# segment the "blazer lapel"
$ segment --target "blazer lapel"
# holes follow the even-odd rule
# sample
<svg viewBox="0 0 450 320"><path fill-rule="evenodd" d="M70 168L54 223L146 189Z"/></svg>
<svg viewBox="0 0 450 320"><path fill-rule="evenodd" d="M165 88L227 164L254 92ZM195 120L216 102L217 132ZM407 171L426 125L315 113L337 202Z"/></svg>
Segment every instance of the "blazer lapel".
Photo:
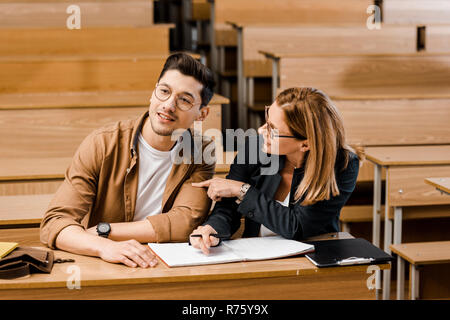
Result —
<svg viewBox="0 0 450 320"><path fill-rule="evenodd" d="M272 198L274 197L277 190L281 182L281 176L279 172L284 168L285 162L285 157L280 155L279 160L279 169L277 173L272 175L265 175L262 183L260 189L267 197Z"/></svg>

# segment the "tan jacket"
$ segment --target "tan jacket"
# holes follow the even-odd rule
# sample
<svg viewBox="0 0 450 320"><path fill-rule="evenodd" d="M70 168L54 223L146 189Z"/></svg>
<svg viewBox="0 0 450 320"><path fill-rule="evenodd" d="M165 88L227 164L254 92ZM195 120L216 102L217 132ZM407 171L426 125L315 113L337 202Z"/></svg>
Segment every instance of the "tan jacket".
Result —
<svg viewBox="0 0 450 320"><path fill-rule="evenodd" d="M65 179L52 200L43 218L40 228L40 236L41 242L54 249L56 239L60 231L70 225L78 225L88 228L96 225L100 222L107 222L112 223L133 221L138 183L138 163L137 141L148 112L139 118L126 121L121 121L94 131L82 142L74 156L71 164L65 174ZM205 188L192 187L190 183L203 181L212 178L216 164L205 164L202 160L199 165L192 161L186 161L191 163L173 164L166 185L162 202L162 214L147 217L155 230L157 242L186 242L191 231L206 219L212 202L208 197ZM208 149L212 148L213 141L203 136L200 140L202 147L202 151L209 145ZM188 136L193 142L192 132L188 131ZM192 154L187 156L194 158Z"/></svg>

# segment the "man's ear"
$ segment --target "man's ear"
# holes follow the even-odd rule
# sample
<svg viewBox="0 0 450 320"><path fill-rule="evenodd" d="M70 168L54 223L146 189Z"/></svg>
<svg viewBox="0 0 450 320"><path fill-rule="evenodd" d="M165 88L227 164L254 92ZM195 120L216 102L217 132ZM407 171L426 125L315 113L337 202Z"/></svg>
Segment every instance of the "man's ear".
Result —
<svg viewBox="0 0 450 320"><path fill-rule="evenodd" d="M309 141L307 140L305 140L301 142L300 150L301 152L305 152L310 150Z"/></svg>
<svg viewBox="0 0 450 320"><path fill-rule="evenodd" d="M204 121L204 119L208 116L210 109L210 107L208 106L206 106L204 107L199 110L199 114L195 120L196 121Z"/></svg>

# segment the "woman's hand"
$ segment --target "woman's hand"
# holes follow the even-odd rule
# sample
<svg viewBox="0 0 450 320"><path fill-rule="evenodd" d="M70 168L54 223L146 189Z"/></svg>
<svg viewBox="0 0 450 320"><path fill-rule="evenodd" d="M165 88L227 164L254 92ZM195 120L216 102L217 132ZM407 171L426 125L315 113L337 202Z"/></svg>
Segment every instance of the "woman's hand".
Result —
<svg viewBox="0 0 450 320"><path fill-rule="evenodd" d="M213 234L217 234L216 230L209 225L204 225L206 226L200 226L196 229L193 232L190 236L190 240L189 238L191 244L194 248L201 249L204 254L208 255L209 253L209 249L211 246L215 246L219 244L219 239L209 235ZM191 236L195 234L199 234L203 237L193 237Z"/></svg>
<svg viewBox="0 0 450 320"><path fill-rule="evenodd" d="M220 201L224 197L236 197L239 195L241 187L244 183L239 181L228 179L218 178L214 178L202 182L196 183L192 183L192 186L197 187L208 187L207 195L214 201Z"/></svg>

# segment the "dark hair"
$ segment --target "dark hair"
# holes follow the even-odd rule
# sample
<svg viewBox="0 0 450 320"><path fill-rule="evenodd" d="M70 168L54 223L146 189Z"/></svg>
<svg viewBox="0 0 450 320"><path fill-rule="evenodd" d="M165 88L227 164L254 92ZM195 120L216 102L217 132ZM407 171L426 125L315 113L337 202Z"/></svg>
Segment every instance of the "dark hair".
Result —
<svg viewBox="0 0 450 320"><path fill-rule="evenodd" d="M158 82L164 75L166 71L171 70L177 70L184 75L191 76L201 83L203 87L201 91L201 96L202 102L201 107L208 105L214 93L213 90L215 83L212 71L204 65L189 55L184 53L174 53L168 57L158 79Z"/></svg>

